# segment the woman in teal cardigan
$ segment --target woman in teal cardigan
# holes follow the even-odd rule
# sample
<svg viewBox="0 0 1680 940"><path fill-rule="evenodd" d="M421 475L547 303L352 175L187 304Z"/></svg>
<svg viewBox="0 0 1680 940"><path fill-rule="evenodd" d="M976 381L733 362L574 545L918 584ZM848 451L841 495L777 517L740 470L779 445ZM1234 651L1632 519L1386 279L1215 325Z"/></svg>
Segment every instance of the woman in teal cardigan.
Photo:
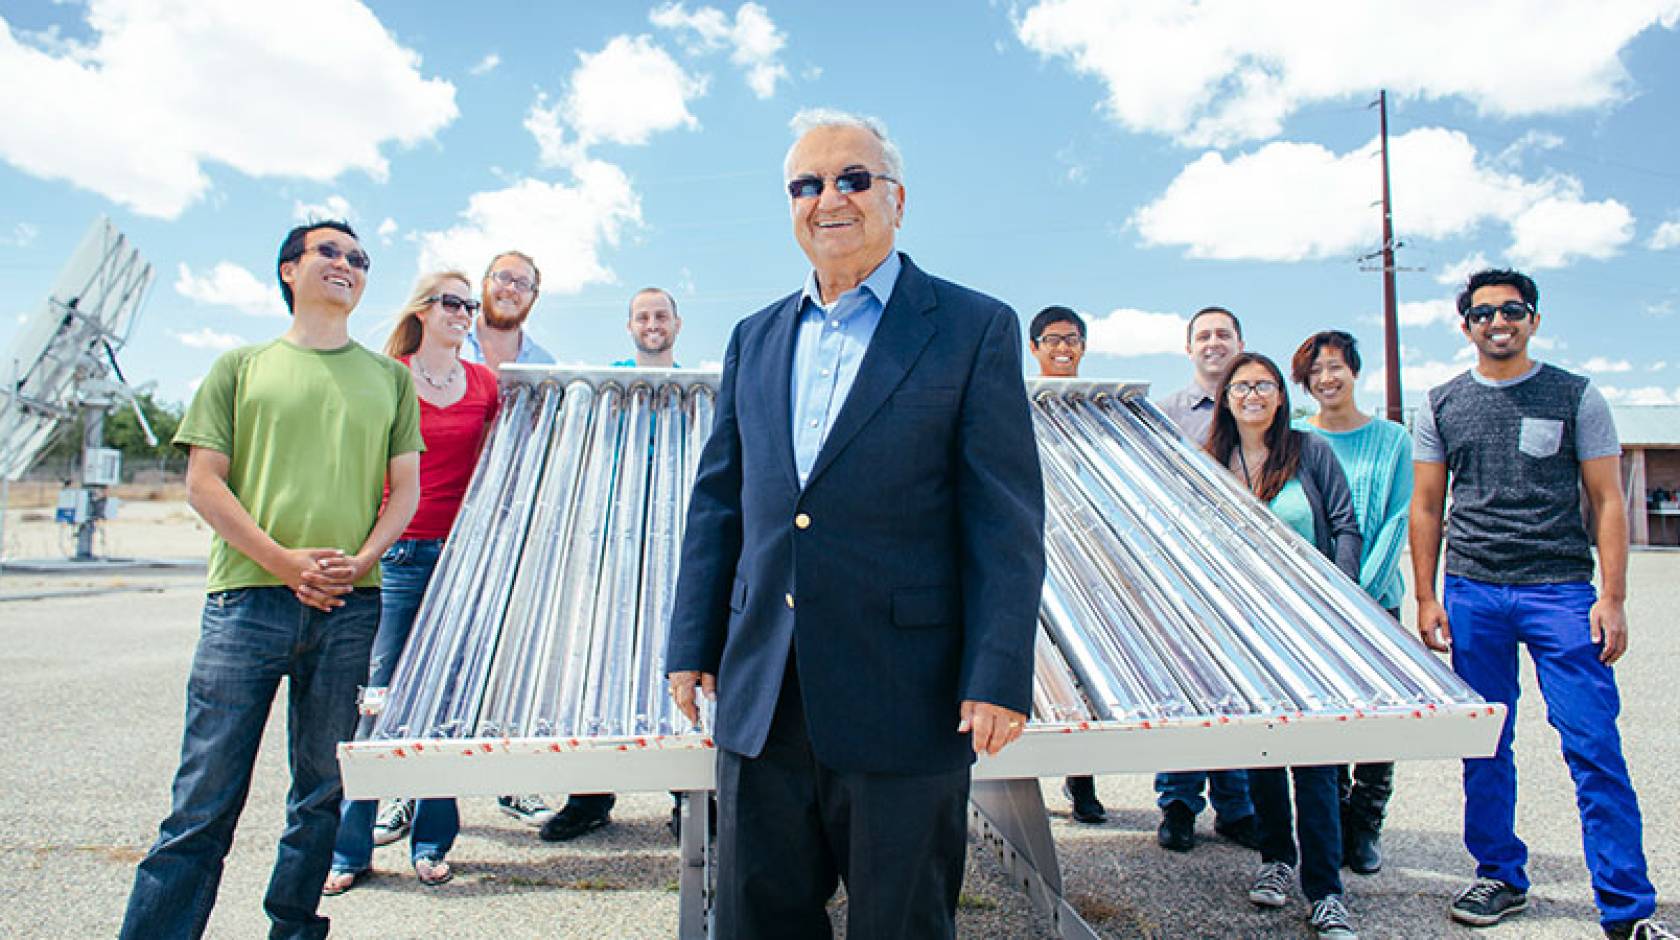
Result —
<svg viewBox="0 0 1680 940"><path fill-rule="evenodd" d="M1412 488L1411 437L1401 425L1361 412L1354 397L1361 364L1356 340L1346 332L1332 330L1315 333L1302 343L1292 358L1292 377L1319 405L1319 413L1298 423L1299 427L1315 431L1330 444L1347 477L1363 542L1359 581L1363 589L1398 621L1405 588L1399 562L1407 537L1408 512ZM1344 864L1358 874L1375 874L1382 866L1380 834L1392 788L1393 763L1373 763L1341 768L1340 783Z"/></svg>

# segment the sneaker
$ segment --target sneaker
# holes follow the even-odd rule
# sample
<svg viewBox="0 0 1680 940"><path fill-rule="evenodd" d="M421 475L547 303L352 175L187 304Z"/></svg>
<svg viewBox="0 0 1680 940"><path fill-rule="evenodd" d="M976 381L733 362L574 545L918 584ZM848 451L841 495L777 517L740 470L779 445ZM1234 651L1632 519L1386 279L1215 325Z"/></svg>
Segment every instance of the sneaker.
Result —
<svg viewBox="0 0 1680 940"><path fill-rule="evenodd" d="M384 846L398 841L408 834L412 824L414 805L413 800L398 800L386 805L377 818L373 828L373 842L375 846Z"/></svg>
<svg viewBox="0 0 1680 940"><path fill-rule="evenodd" d="M1380 831L1362 827L1352 827L1344 829L1343 850L1343 864L1358 875L1372 875L1380 872L1383 862Z"/></svg>
<svg viewBox="0 0 1680 940"><path fill-rule="evenodd" d="M1093 777L1088 776L1070 776L1064 781L1063 792L1072 805L1072 815L1076 821L1087 824L1101 824L1107 822L1106 809L1096 795Z"/></svg>
<svg viewBox="0 0 1680 940"><path fill-rule="evenodd" d="M1481 878L1460 894L1450 907L1450 915L1453 920L1472 926L1482 927L1496 924L1505 917L1526 909L1528 902L1527 894L1500 880Z"/></svg>
<svg viewBox="0 0 1680 940"><path fill-rule="evenodd" d="M1163 817L1158 829L1157 838L1160 846L1171 851L1187 852L1194 848L1195 842L1194 826L1195 816L1187 806L1175 801L1170 803L1163 811Z"/></svg>
<svg viewBox="0 0 1680 940"><path fill-rule="evenodd" d="M1309 922L1319 938L1323 940L1358 940L1358 935L1353 929L1350 915L1339 895L1332 894L1313 903Z"/></svg>
<svg viewBox="0 0 1680 940"><path fill-rule="evenodd" d="M532 826L541 827L555 816L555 811L549 807L540 795L530 794L513 796L509 795L497 797L498 808L506 815Z"/></svg>
<svg viewBox="0 0 1680 940"><path fill-rule="evenodd" d="M1216 834L1247 849L1258 851L1260 847L1260 836L1256 817L1252 814L1229 822L1217 818L1214 827Z"/></svg>
<svg viewBox="0 0 1680 940"><path fill-rule="evenodd" d="M1641 920L1604 924L1603 929L1608 940L1680 940L1680 935L1672 928L1653 918L1646 918Z"/></svg>
<svg viewBox="0 0 1680 940"><path fill-rule="evenodd" d="M559 813L555 814L541 826L540 836L544 841L555 842L570 841L596 829L604 827L610 820L610 811L615 801L610 797L605 800L587 800L580 803L569 802Z"/></svg>
<svg viewBox="0 0 1680 940"><path fill-rule="evenodd" d="M1286 904L1289 892L1295 876L1293 867L1287 863L1279 862L1269 862L1262 865L1248 893L1249 900L1257 906L1272 908L1281 908Z"/></svg>

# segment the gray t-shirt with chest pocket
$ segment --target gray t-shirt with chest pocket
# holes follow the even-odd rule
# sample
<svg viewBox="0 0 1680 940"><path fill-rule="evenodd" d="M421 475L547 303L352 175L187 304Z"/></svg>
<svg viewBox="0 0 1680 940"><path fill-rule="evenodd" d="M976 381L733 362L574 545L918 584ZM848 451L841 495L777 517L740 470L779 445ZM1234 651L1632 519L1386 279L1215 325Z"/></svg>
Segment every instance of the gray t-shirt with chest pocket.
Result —
<svg viewBox="0 0 1680 940"><path fill-rule="evenodd" d="M1427 407L1419 410L1414 427L1414 462L1447 464L1452 502L1447 521L1446 573L1499 584L1530 584L1590 581L1594 565L1581 512L1580 462L1620 454L1620 446L1608 404L1586 378L1548 364L1538 363L1522 376L1497 382L1469 370L1429 392Z"/></svg>

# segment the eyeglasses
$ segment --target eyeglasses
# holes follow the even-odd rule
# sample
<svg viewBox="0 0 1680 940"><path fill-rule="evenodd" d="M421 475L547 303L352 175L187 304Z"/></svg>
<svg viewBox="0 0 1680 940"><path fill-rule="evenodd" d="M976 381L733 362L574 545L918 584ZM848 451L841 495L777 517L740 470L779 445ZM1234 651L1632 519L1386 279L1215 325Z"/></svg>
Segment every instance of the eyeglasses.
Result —
<svg viewBox="0 0 1680 940"><path fill-rule="evenodd" d="M531 292L534 288L534 283L529 279L506 270L500 270L489 276L498 283L504 286L509 287L521 292Z"/></svg>
<svg viewBox="0 0 1680 940"><path fill-rule="evenodd" d="M1263 380L1256 382L1232 382L1227 387L1227 394L1231 399L1242 400L1253 394L1265 397L1276 393L1279 388L1278 384L1269 380Z"/></svg>
<svg viewBox="0 0 1680 940"><path fill-rule="evenodd" d="M1525 301L1511 300L1499 305L1482 304L1471 307L1463 313L1465 318L1470 324L1490 323L1497 314L1508 322L1519 322L1531 316L1534 311Z"/></svg>
<svg viewBox="0 0 1680 940"><path fill-rule="evenodd" d="M1071 349L1076 349L1081 347L1086 343L1083 337L1076 333L1074 334L1043 334L1036 338L1035 342L1040 346L1048 348L1056 348L1063 347Z"/></svg>
<svg viewBox="0 0 1680 940"><path fill-rule="evenodd" d="M868 191L872 186L872 181L878 179L898 183L897 179L888 175L861 169L840 172L833 178L835 190L842 195L846 195ZM796 177L787 183L787 191L794 200L819 197L826 187L823 178L811 175Z"/></svg>
<svg viewBox="0 0 1680 940"><path fill-rule="evenodd" d="M470 314L476 313L480 306L478 302L451 294L438 294L426 298L426 303L440 303L446 311L453 313L464 309Z"/></svg>
<svg viewBox="0 0 1680 940"><path fill-rule="evenodd" d="M335 242L329 241L324 241L311 246L308 250L312 250L328 261L333 261L344 258L350 267L365 272L369 271L371 266L371 259L367 254L359 249L352 249L347 252Z"/></svg>

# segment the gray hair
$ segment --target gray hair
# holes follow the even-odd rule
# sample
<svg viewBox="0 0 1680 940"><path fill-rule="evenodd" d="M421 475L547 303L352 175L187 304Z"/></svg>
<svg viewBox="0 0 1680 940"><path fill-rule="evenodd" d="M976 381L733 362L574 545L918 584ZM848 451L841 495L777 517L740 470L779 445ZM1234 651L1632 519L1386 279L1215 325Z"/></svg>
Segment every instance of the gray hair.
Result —
<svg viewBox="0 0 1680 940"><path fill-rule="evenodd" d="M820 128L837 127L847 127L863 130L874 136L881 147L886 173L902 183L904 179L904 166L901 153L888 134L885 124L879 118L828 108L809 108L799 111L789 122L795 136L795 143L791 145L784 159L784 179L791 173L791 158L799 140L812 131Z"/></svg>

